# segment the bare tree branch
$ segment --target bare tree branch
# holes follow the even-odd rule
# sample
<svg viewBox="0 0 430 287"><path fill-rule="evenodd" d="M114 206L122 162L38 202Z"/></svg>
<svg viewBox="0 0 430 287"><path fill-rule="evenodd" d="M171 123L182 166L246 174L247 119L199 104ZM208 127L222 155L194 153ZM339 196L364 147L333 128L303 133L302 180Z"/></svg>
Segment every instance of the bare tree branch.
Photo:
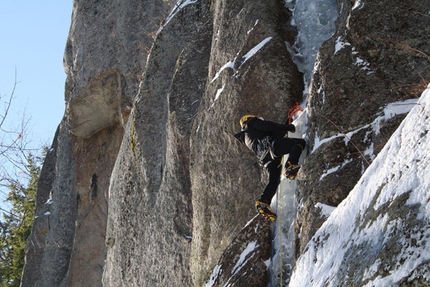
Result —
<svg viewBox="0 0 430 287"><path fill-rule="evenodd" d="M9 100L5 102L5 108L4 113L2 116L0 113L0 119L1 117L0 124L0 128L3 128L3 124L4 124L8 114L14 97L15 91L17 84L17 72L15 68L15 78L13 88L11 93L9 97ZM1 100L1 95L0 98Z"/></svg>
<svg viewBox="0 0 430 287"><path fill-rule="evenodd" d="M21 111L23 116L19 122L16 118L12 118L12 106L13 102L16 97L16 91L18 83L17 78L17 72L15 68L15 77L13 87L10 95L0 95L0 107L4 108L0 112L0 201L4 201L8 196L10 186L19 186L26 183L20 183L20 180L26 182L25 175L29 173L27 169L27 157L30 152L37 154L38 150L28 148L29 144L27 140L27 132L29 120L25 116L25 111ZM2 206L1 210L5 213L7 208Z"/></svg>

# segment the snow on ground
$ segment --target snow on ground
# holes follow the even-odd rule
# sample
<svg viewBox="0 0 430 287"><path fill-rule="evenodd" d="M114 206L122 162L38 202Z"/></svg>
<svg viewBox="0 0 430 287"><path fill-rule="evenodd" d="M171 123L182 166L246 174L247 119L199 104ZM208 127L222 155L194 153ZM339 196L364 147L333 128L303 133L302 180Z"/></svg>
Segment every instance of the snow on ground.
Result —
<svg viewBox="0 0 430 287"><path fill-rule="evenodd" d="M383 246L393 235L393 231L406 229L415 240L415 244L407 244L406 239L400 236L395 238L402 247L398 254L393 253L392 266L384 266L390 270L383 276L374 276L383 261L378 256L377 252L365 256L373 256L374 263L366 267L363 279L371 279L366 286L393 286L404 277L412 275L415 267L430 261L430 178L427 174L430 170L430 155L428 151L430 144L430 84L417 103L364 174L350 194L331 214L309 243L306 251L298 260L289 286L335 286L340 283L335 276L342 270L348 250L357 246L366 245L374 246L376 252L380 251ZM385 213L381 213L372 221L366 221L366 211L372 209L376 210L383 206L389 206L393 201L406 193L410 193L405 204L412 210L418 213L417 218L425 223L424 231L412 230L405 223L409 215L393 219ZM354 222L365 222L366 226L357 227ZM424 274L429 281L430 274Z"/></svg>

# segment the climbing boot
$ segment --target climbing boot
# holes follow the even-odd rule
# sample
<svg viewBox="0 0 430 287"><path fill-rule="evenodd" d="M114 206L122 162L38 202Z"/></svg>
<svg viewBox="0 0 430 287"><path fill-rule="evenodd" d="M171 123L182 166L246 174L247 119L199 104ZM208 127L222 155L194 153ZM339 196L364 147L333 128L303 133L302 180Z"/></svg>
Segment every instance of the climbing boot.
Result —
<svg viewBox="0 0 430 287"><path fill-rule="evenodd" d="M271 208L270 205L260 201L256 201L255 205L258 213L262 215L267 219L273 222L276 220L277 216Z"/></svg>
<svg viewBox="0 0 430 287"><path fill-rule="evenodd" d="M300 168L300 166L295 164L292 164L289 162L288 161L285 167L285 171L284 176L289 179L292 180L294 180L295 179Z"/></svg>

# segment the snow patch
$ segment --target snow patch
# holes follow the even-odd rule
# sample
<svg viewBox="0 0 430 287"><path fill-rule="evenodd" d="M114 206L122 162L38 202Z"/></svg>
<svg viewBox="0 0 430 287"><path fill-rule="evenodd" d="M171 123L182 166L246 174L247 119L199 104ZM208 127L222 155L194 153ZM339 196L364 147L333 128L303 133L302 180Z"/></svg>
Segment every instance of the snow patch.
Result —
<svg viewBox="0 0 430 287"><path fill-rule="evenodd" d="M336 209L336 207L331 206L321 203L318 202L314 207L317 208L321 209L320 210L321 215L327 218L329 217L332 212L332 211Z"/></svg>
<svg viewBox="0 0 430 287"><path fill-rule="evenodd" d="M324 88L322 84L321 83L318 89L318 94L321 94L322 98L322 102L324 106L326 99L326 94Z"/></svg>
<svg viewBox="0 0 430 287"><path fill-rule="evenodd" d="M346 271L345 259L365 251L364 261L373 262L363 269L361 282L367 281L365 286L395 286L406 277L410 280L420 277L430 280L430 274L415 272L417 266L423 266L430 261L430 178L428 174L430 167L430 155L427 150L430 145L430 84L428 89L424 92L416 105L413 100L387 105L380 118L391 118L394 114L406 112L412 104L412 109L348 196L330 215L308 244L305 251L297 262L289 287L301 286L337 286L343 283L338 281ZM387 212L375 213L376 217L370 220L366 218L369 211L383 210L396 208L402 195L408 200L401 205L403 211L411 210L408 214L400 213L395 216ZM393 241L399 248L388 258L378 256ZM376 275L385 267L391 272L385 272L383 277ZM417 220L413 227L409 226L411 220ZM362 222L359 227L351 222Z"/></svg>
<svg viewBox="0 0 430 287"><path fill-rule="evenodd" d="M255 22L254 26L249 30L248 29L247 34L250 34L252 32L259 22L259 20L258 18Z"/></svg>
<svg viewBox="0 0 430 287"><path fill-rule="evenodd" d="M341 40L341 36L339 36L336 40L335 44L335 48L334 55L339 51L347 46L351 46L351 44L347 42L342 42Z"/></svg>
<svg viewBox="0 0 430 287"><path fill-rule="evenodd" d="M412 98L414 99L410 99L403 101L399 101L387 104L387 105L382 112L382 115L375 119L371 124L377 136L380 132L381 123L390 119L396 116L396 115L408 113L417 103L419 99Z"/></svg>
<svg viewBox="0 0 430 287"><path fill-rule="evenodd" d="M341 133L338 134L321 140L318 136L317 134L315 137L315 141L314 146L311 152L312 153L318 149L318 148L324 144L333 140L341 137L345 137L345 134Z"/></svg>
<svg viewBox="0 0 430 287"><path fill-rule="evenodd" d="M352 162L352 159L347 159L340 165L334 167L327 170L321 175L319 180L321 181L322 179L330 174L334 173L341 169L349 163Z"/></svg>
<svg viewBox="0 0 430 287"><path fill-rule="evenodd" d="M205 287L212 287L218 277L222 272L221 265L216 265L208 281L207 283L206 281Z"/></svg>
<svg viewBox="0 0 430 287"><path fill-rule="evenodd" d="M258 214L255 216L245 224L244 228L245 228L251 224L255 219L255 218L259 216ZM257 226L258 228L258 225Z"/></svg>
<svg viewBox="0 0 430 287"><path fill-rule="evenodd" d="M257 243L253 241L253 242L248 243L247 247L245 249L241 254L238 261L237 262L231 271L232 275L238 274L236 273L256 254L252 254L249 258L248 255L251 253L258 247Z"/></svg>
<svg viewBox="0 0 430 287"><path fill-rule="evenodd" d="M366 71L371 71L370 67L370 63L364 60L359 57L358 58L357 56L355 65L362 68L360 69Z"/></svg>
<svg viewBox="0 0 430 287"><path fill-rule="evenodd" d="M237 68L240 69L242 65L246 62L260 50L262 49L264 45L272 39L272 37L268 37L255 46L242 57L240 62L241 62L240 66ZM234 70L236 59L232 60L234 61L230 61L223 65L217 72L211 81L212 84L219 76L220 76L221 72L228 68L232 69Z"/></svg>
<svg viewBox="0 0 430 287"><path fill-rule="evenodd" d="M262 41L254 47L247 53L242 57L243 61L241 65L241 66L253 56L260 50L264 47L265 44L269 42L272 38L273 37L268 37Z"/></svg>
<svg viewBox="0 0 430 287"><path fill-rule="evenodd" d="M358 9L362 9L364 7L364 3L360 0L357 0L352 8L352 10Z"/></svg>
<svg viewBox="0 0 430 287"><path fill-rule="evenodd" d="M197 2L199 0L188 0L182 1L184 0L179 0L175 6L172 10L171 14L167 17L165 22L163 26L166 26L170 21L170 20L174 18L179 11L180 11L185 7L191 4L193 4Z"/></svg>
<svg viewBox="0 0 430 287"><path fill-rule="evenodd" d="M223 88L218 89L215 96L214 101L208 110L212 108L213 108L213 107L223 91L225 87L225 83L222 87Z"/></svg>
<svg viewBox="0 0 430 287"><path fill-rule="evenodd" d="M271 259L269 258L268 260L264 261L263 261L267 268L268 270L270 268L271 264Z"/></svg>
<svg viewBox="0 0 430 287"><path fill-rule="evenodd" d="M340 133L327 138L321 140L316 134L315 139L315 143L311 153L315 152L322 145L335 139L343 137L346 145L348 144L353 135L359 132L364 129L371 127L375 134L378 135L381 127L384 122L391 119L397 115L402 114L408 113L417 103L417 99L410 99L403 101L399 101L388 104L377 118L371 123L354 130L347 133Z"/></svg>
<svg viewBox="0 0 430 287"><path fill-rule="evenodd" d="M222 71L228 68L234 69L234 61L230 61L225 64L219 69L214 77L211 81L211 83L215 81L218 78Z"/></svg>

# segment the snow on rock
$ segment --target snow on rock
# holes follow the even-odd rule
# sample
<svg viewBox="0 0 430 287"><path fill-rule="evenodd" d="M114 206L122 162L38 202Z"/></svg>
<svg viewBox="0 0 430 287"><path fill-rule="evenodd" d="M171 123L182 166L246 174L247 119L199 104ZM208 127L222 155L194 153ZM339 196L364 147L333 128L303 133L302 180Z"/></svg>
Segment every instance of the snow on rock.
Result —
<svg viewBox="0 0 430 287"><path fill-rule="evenodd" d="M218 276L222 273L221 265L216 265L212 272L208 281L206 282L205 287L210 287L214 285Z"/></svg>
<svg viewBox="0 0 430 287"><path fill-rule="evenodd" d="M351 44L347 42L344 42L342 41L340 35L336 40L335 49L334 54L335 54L342 49L347 46L351 46Z"/></svg>
<svg viewBox="0 0 430 287"><path fill-rule="evenodd" d="M239 60L240 64L238 68L239 68L252 57L259 51L264 47L264 45L268 43L272 38L273 37L267 37L249 51ZM222 71L228 68L233 69L235 68L236 59L232 60L234 61L230 61L223 65L219 70L211 81L211 83L215 81L220 75Z"/></svg>
<svg viewBox="0 0 430 287"><path fill-rule="evenodd" d="M222 66L211 81L211 83L215 81L219 76L223 70L228 69L226 68L234 69L234 65L235 61L230 61L228 62Z"/></svg>
<svg viewBox="0 0 430 287"><path fill-rule="evenodd" d="M194 4L198 1L196 0L187 0L183 1L178 1L174 8L172 10L171 14L167 17L165 22L164 25L167 25L170 21L173 17L174 18L177 13L185 7L191 4Z"/></svg>
<svg viewBox="0 0 430 287"><path fill-rule="evenodd" d="M258 51L262 49L262 47L272 39L272 37L267 37L254 47L247 53L242 57L242 61L241 65L242 65L258 52Z"/></svg>
<svg viewBox="0 0 430 287"><path fill-rule="evenodd" d="M320 210L321 215L325 217L329 217L329 216L336 207L334 207L321 203L317 203L315 206L315 208L319 208Z"/></svg>
<svg viewBox="0 0 430 287"><path fill-rule="evenodd" d="M427 286L430 282L430 179L428 175L430 168L430 155L427 150L430 145L430 85L420 99L348 196L333 212L308 244L303 254L298 260L289 286L397 286L402 283L408 286Z"/></svg>
<svg viewBox="0 0 430 287"><path fill-rule="evenodd" d="M371 123L367 125L362 126L355 130L351 131L347 133L339 133L328 138L321 139L316 136L314 146L311 153L315 152L320 146L328 142L341 137L345 137L345 144L347 145L352 136L360 131L371 127L376 136L380 133L381 124L394 117L397 115L402 114L408 113L417 102L417 99L409 99L404 101L397 101L393 103L388 104L377 118Z"/></svg>
<svg viewBox="0 0 430 287"><path fill-rule="evenodd" d="M250 241L244 251L240 254L239 259L236 263L231 272L232 275L235 275L242 267L243 269L244 264L254 257L254 251L258 246L258 244L254 241L251 242Z"/></svg>
<svg viewBox="0 0 430 287"><path fill-rule="evenodd" d="M223 253L219 261L213 269L211 274L204 286L209 287L248 286L262 286L266 285L269 274L268 266L270 265L270 226L267 220L261 216L257 215L247 223L238 235Z"/></svg>

